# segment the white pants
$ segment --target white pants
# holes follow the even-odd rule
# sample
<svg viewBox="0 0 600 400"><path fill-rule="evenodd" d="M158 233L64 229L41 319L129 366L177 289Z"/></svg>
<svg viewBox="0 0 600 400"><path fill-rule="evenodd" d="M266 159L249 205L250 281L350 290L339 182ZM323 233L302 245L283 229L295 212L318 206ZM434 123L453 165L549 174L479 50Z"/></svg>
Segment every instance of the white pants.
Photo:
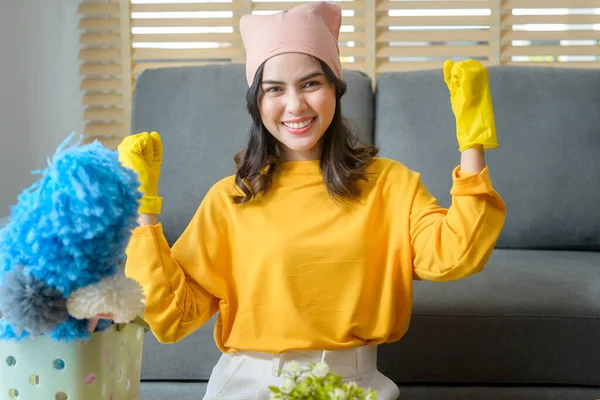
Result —
<svg viewBox="0 0 600 400"><path fill-rule="evenodd" d="M399 396L399 391L397 385L378 371L376 366L377 356L377 346L365 346L346 350L324 351L292 351L277 355L269 353L242 351L231 354L223 354L213 369L204 399L209 400L221 399L234 400L268 400L270 396L269 386L281 386L283 376L281 372L285 363L294 360L304 367L309 363L323 361L328 364L330 370L344 377L344 381L354 381L359 386L377 391L377 400L396 400Z"/></svg>

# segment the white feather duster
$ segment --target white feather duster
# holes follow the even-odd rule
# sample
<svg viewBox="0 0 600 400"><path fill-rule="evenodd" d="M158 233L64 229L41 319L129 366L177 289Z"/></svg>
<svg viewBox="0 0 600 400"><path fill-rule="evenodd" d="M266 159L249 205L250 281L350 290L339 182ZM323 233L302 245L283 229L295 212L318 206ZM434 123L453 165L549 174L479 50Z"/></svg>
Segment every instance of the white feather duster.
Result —
<svg viewBox="0 0 600 400"><path fill-rule="evenodd" d="M134 320L142 312L144 305L144 298L141 287L137 282L122 275L117 275L105 278L96 284L81 288L72 293L67 302L67 309L69 314L75 318L80 319L87 319L92 318L100 314L113 314L115 323L128 323Z"/></svg>

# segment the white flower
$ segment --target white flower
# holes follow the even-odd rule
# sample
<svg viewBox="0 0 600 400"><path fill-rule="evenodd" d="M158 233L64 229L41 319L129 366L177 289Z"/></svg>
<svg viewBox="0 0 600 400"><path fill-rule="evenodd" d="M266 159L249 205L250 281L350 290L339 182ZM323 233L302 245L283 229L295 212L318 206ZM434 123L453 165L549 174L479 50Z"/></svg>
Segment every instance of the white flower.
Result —
<svg viewBox="0 0 600 400"><path fill-rule="evenodd" d="M296 376L300 375L301 371L301 369L300 364L296 361L293 361L286 363L283 368L283 371L287 373L292 376Z"/></svg>
<svg viewBox="0 0 600 400"><path fill-rule="evenodd" d="M356 391L358 388L358 384L357 386L356 382L348 382L346 388L347 386L347 391L351 392L352 391Z"/></svg>
<svg viewBox="0 0 600 400"><path fill-rule="evenodd" d="M319 378L323 378L326 377L329 372L329 366L324 362L320 362L315 365L315 366L312 371L312 375Z"/></svg>
<svg viewBox="0 0 600 400"><path fill-rule="evenodd" d="M289 394L292 392L296 385L296 383L294 379L289 377L284 377L280 389L283 394Z"/></svg>
<svg viewBox="0 0 600 400"><path fill-rule="evenodd" d="M347 395L346 393L343 389L337 388L332 392L329 392L328 394L331 400L345 400L347 399Z"/></svg>

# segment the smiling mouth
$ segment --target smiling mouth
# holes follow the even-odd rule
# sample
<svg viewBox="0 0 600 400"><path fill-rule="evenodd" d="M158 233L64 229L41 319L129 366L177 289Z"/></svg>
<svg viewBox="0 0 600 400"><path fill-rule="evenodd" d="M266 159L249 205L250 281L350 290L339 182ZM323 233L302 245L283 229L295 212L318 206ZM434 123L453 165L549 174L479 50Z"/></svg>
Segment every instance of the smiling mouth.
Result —
<svg viewBox="0 0 600 400"><path fill-rule="evenodd" d="M316 117L313 117L305 119L295 122L282 122L282 126L283 125L287 128L294 130L300 130L304 129L312 124L316 119Z"/></svg>

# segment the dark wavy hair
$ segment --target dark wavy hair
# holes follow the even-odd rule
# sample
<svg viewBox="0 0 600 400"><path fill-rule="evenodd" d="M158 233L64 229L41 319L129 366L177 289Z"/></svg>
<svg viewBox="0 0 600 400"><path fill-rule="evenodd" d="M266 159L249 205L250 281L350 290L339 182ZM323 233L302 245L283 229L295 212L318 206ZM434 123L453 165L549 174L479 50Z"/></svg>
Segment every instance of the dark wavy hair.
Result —
<svg viewBox="0 0 600 400"><path fill-rule="evenodd" d="M320 159L320 167L324 182L331 197L337 200L351 200L357 198L362 194L357 182L361 180L367 181L366 173L368 165L372 162L378 151L376 147L362 144L356 135L351 131L342 115L341 106L341 98L346 93L347 87L346 83L337 77L325 63L315 58L319 63L327 79L334 85L336 96L336 106L333 120L321 139L323 143L322 152ZM234 158L237 166L236 185L244 193L233 197L234 203L246 203L260 194L266 194L271 186L273 174L277 171L281 152L279 148L282 144L272 136L262 122L258 101L261 93L261 88L264 64L258 69L253 82L246 94L247 108L252 118L252 123L247 144Z"/></svg>

